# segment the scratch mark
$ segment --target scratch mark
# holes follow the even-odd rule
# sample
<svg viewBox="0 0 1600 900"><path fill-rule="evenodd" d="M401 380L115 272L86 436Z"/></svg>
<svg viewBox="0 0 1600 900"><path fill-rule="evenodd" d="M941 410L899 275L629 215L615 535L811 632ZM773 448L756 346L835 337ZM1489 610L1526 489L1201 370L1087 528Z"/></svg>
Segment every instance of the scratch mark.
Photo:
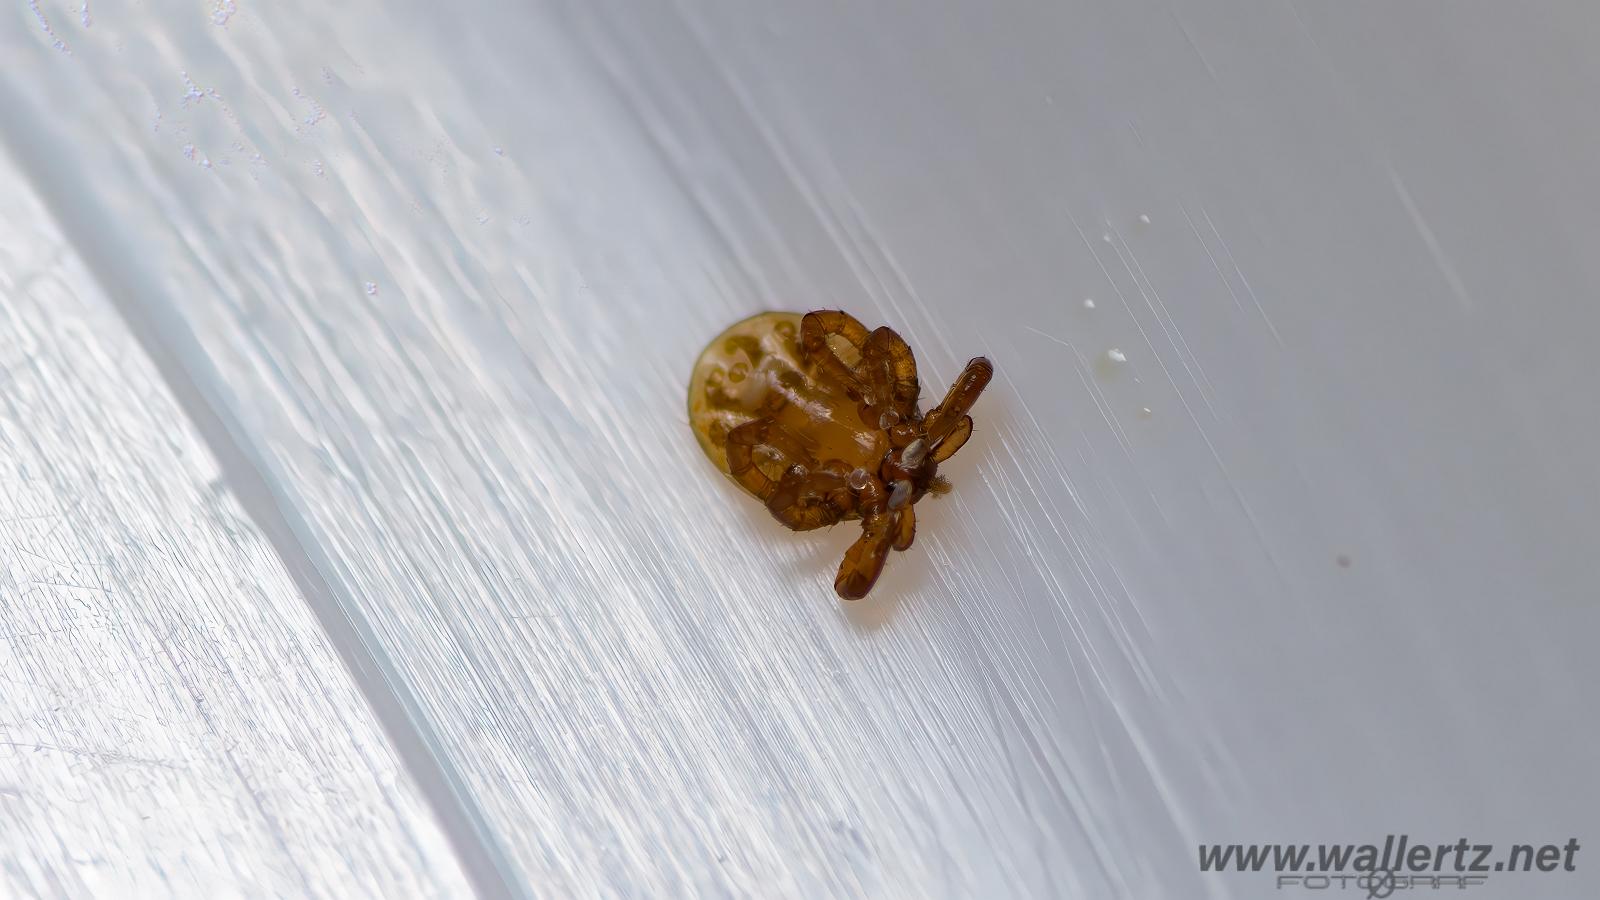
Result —
<svg viewBox="0 0 1600 900"><path fill-rule="evenodd" d="M172 770L181 770L184 766L171 761L137 756L118 752L51 744L8 741L0 740L0 747L6 747L43 752L60 752L109 764L126 764L143 765Z"/></svg>
<svg viewBox="0 0 1600 900"><path fill-rule="evenodd" d="M1397 173L1391 166L1387 170L1393 187L1453 294L1464 309L1470 311L1474 309L1475 304L1453 264L1444 251L1437 237L1421 213L1410 193Z"/></svg>
<svg viewBox="0 0 1600 900"><path fill-rule="evenodd" d="M1183 38L1199 60L1213 83L1220 86L1220 81L1214 68L1193 37L1186 24L1174 9L1169 11Z"/></svg>
<svg viewBox="0 0 1600 900"><path fill-rule="evenodd" d="M1248 280L1235 260L1228 245L1212 221L1210 216L1204 207L1200 207L1200 211L1208 226L1212 230L1230 265L1234 268L1235 272L1251 299L1253 304L1277 343L1281 348L1285 346L1280 334L1266 313Z"/></svg>
<svg viewBox="0 0 1600 900"><path fill-rule="evenodd" d="M113 593L110 589L101 587L76 584L62 581L42 580L33 579L28 582L30 584L55 586L79 589L83 590L96 591L108 594Z"/></svg>
<svg viewBox="0 0 1600 900"><path fill-rule="evenodd" d="M1202 400L1214 420L1219 419L1208 393L1214 395L1214 391L1198 360L1194 355L1147 274L1123 235L1108 222L1107 226L1112 229L1118 243L1113 245L1119 257L1167 340L1172 344L1186 373L1198 389ZM1126 259L1121 258L1126 250Z"/></svg>
<svg viewBox="0 0 1600 900"><path fill-rule="evenodd" d="M24 547L18 546L14 548L18 552L32 557L60 568L76 568L80 565L67 561L54 559L35 552ZM86 563L81 564L86 565L93 566L102 564Z"/></svg>
<svg viewBox="0 0 1600 900"><path fill-rule="evenodd" d="M1211 262L1220 279L1229 293L1237 310L1241 313L1245 312L1243 304L1210 248L1207 241L1203 237L1184 205L1180 203L1179 208Z"/></svg>
<svg viewBox="0 0 1600 900"><path fill-rule="evenodd" d="M9 517L0 519L0 524L5 524L51 518L57 518L65 513L57 512L43 513Z"/></svg>
<svg viewBox="0 0 1600 900"><path fill-rule="evenodd" d="M71 507L61 513L59 519L53 527L43 536L42 540L49 540L87 500L87 494L80 494Z"/></svg>

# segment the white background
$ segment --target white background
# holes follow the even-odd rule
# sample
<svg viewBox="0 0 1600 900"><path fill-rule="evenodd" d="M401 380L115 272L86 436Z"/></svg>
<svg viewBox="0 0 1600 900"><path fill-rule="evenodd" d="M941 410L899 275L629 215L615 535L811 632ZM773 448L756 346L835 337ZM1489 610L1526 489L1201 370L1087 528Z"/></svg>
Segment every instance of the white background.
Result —
<svg viewBox="0 0 1600 900"><path fill-rule="evenodd" d="M1199 873L1197 844L1240 841L1582 842L1575 873L1495 875L1471 897L1582 897L1600 889L1597 676L1596 286L1600 284L1600 9L1584 2L979 2L93 3L12 0L0 14L0 807L0 895L1275 897L1272 875ZM919 506L919 538L862 605L837 602L830 581L850 533L789 534L708 466L683 421L683 391L694 355L724 325L760 310L841 307L909 338L931 395L980 352L998 365L969 446L945 468L956 492Z"/></svg>

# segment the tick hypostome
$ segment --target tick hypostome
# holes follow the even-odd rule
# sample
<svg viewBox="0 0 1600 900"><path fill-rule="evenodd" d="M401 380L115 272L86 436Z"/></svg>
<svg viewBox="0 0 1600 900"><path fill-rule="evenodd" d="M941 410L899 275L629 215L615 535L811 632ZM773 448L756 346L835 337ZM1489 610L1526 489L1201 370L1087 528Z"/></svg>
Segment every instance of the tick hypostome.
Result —
<svg viewBox="0 0 1600 900"><path fill-rule="evenodd" d="M909 549L915 534L914 504L924 496L951 490L936 468L965 444L974 427L969 411L994 374L992 364L983 357L971 359L939 405L924 415L919 409L917 366L910 346L887 325L871 331L842 310L804 313L768 312L736 323L714 339L698 358L691 377L688 400L691 425L706 455L790 529L809 530L848 520L861 520L863 533L846 552L834 584L839 596L852 600L865 597L881 573L889 551Z"/></svg>

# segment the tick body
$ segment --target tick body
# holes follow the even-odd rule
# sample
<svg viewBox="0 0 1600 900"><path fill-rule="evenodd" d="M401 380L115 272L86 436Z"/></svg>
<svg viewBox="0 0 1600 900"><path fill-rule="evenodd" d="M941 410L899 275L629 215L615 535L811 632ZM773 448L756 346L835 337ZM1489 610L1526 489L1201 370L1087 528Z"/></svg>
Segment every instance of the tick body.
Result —
<svg viewBox="0 0 1600 900"><path fill-rule="evenodd" d="M762 502L776 519L793 530L810 530L849 520L861 520L863 533L846 552L834 582L838 595L851 601L865 596L879 577L890 551L909 549L915 536L914 504L926 495L947 493L951 486L936 470L966 442L974 427L969 411L994 374L992 364L983 357L971 359L939 405L923 415L914 354L904 340L886 325L869 332L858 320L840 310L805 313L765 312L730 326L701 353L691 376L688 401L691 425L704 452L723 472Z"/></svg>

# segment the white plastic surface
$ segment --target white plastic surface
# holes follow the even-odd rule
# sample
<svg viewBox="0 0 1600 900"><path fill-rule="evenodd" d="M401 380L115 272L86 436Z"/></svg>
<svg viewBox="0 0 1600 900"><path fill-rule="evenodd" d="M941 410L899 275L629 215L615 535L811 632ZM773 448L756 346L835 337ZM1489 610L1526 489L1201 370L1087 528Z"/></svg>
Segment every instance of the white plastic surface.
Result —
<svg viewBox="0 0 1600 900"><path fill-rule="evenodd" d="M0 897L348 895L461 896L469 887L447 840L272 546L229 488L227 474L185 421L182 409L17 169L0 157L0 567Z"/></svg>
<svg viewBox="0 0 1600 900"><path fill-rule="evenodd" d="M0 27L0 119L7 148L186 412L237 494L348 665L478 891L486 895L1277 897L1271 875L1198 872L1197 843L1243 841L1559 842L1597 839L1595 656L1600 435L1594 401L1600 137L1598 11L1589 3L873 3L267 4L96 6L85 28L73 4L14 4ZM843 307L908 337L932 391L980 352L999 367L969 446L946 468L956 492L919 508L919 538L861 606L841 607L829 585L849 530L794 536L712 471L682 421L684 380L705 340L760 308ZM1474 897L1582 897L1600 885L1586 847L1574 872L1495 875ZM307 892L345 895L356 883L306 856ZM145 847L133 832L77 851L116 859ZM171 672L129 658L129 677L168 686ZM87 796L82 816L124 801L110 789ZM39 851L7 843L7 867Z"/></svg>

